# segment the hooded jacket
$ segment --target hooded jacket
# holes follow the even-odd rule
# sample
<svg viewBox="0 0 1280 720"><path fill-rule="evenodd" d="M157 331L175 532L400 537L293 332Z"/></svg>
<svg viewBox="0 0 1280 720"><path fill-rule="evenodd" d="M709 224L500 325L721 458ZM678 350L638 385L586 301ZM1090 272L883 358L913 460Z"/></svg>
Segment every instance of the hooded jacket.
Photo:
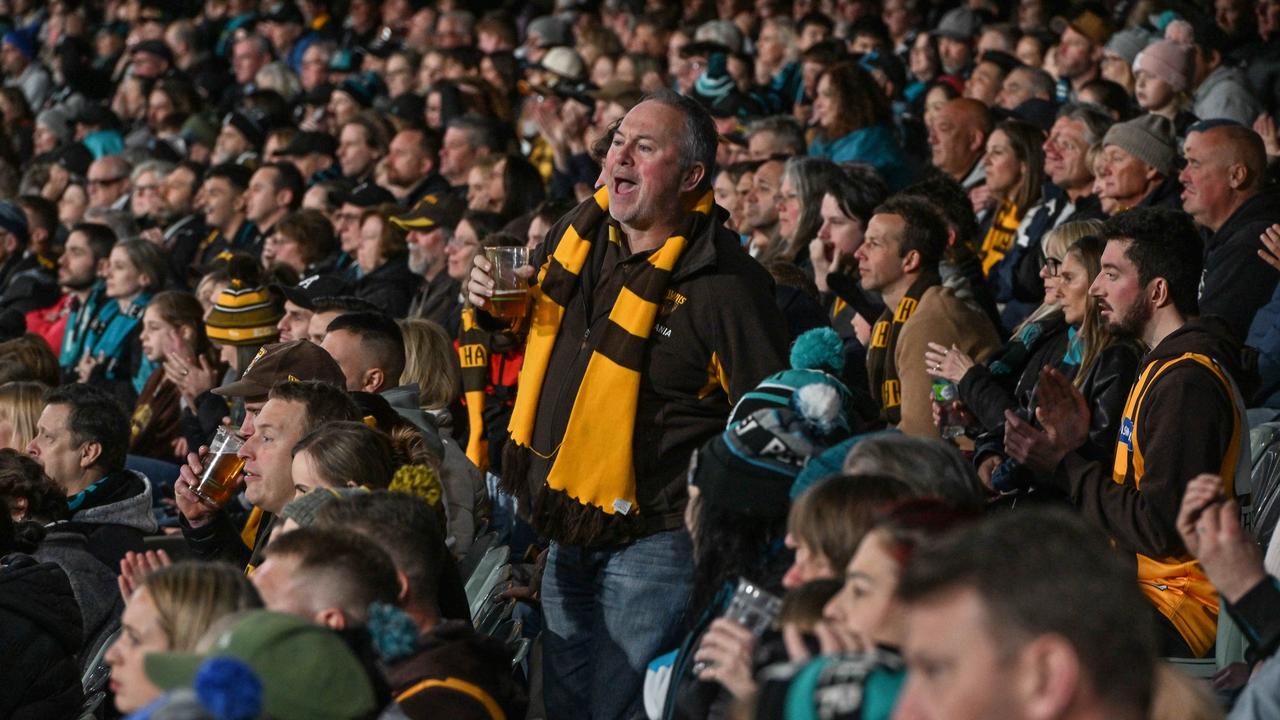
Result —
<svg viewBox="0 0 1280 720"><path fill-rule="evenodd" d="M54 563L38 563L29 556L14 554L6 557L0 567L0 717L12 720L41 720L77 717L82 700L82 689L77 654L80 649L83 632L80 613L71 586L62 570Z"/></svg>
<svg viewBox="0 0 1280 720"><path fill-rule="evenodd" d="M440 458L440 480L443 488L448 529L448 537L452 539L451 550L455 556L461 557L469 550L483 514L484 499L487 493L484 477L455 441L440 434L434 422L422 410L418 404L420 393L416 384L395 387L380 394L400 416L417 427L427 440L428 448Z"/></svg>
<svg viewBox="0 0 1280 720"><path fill-rule="evenodd" d="M1263 191L1244 202L1216 232L1206 238L1204 270L1200 290L1200 313L1207 315L1217 315L1225 320L1236 339L1242 340L1247 336L1250 323L1256 312L1268 302L1277 284L1277 273L1256 254L1263 248L1259 237L1270 225L1280 222L1280 191Z"/></svg>
<svg viewBox="0 0 1280 720"><path fill-rule="evenodd" d="M159 526L152 512L152 490L149 478L135 471L124 469L104 477L82 493L83 500L74 507L67 529L72 529L85 534L90 552L110 568L117 568L126 551L143 551L143 537L159 533Z"/></svg>
<svg viewBox="0 0 1280 720"><path fill-rule="evenodd" d="M463 622L446 622L437 626L421 639L421 648L418 653L387 668L387 678L401 711L412 720L446 717L462 720L496 720L501 717L514 718L524 717L526 699L508 669L511 663L510 653L501 642L478 634Z"/></svg>
<svg viewBox="0 0 1280 720"><path fill-rule="evenodd" d="M1200 118L1227 119L1233 120L1247 127L1251 127L1254 120L1262 112L1262 108L1250 89L1243 70L1234 66L1222 65L1209 74L1195 91L1194 98L1193 113Z"/></svg>
<svg viewBox="0 0 1280 720"><path fill-rule="evenodd" d="M91 553L86 537L80 533L64 529L64 523L55 523L47 528L47 533L32 555L37 561L56 563L66 574L81 613L84 630L80 658L82 664L91 659L90 655L119 627L124 604L117 582L118 566L110 568Z"/></svg>
<svg viewBox="0 0 1280 720"><path fill-rule="evenodd" d="M1145 356L1122 415L1113 466L1088 461L1077 453L1068 454L1053 474L1036 480L1068 495L1079 508L1111 536L1117 548L1136 557L1140 587L1147 599L1175 626L1196 654L1202 657L1214 644L1219 597L1195 559L1189 556L1176 529L1176 520L1187 482L1201 473L1219 474L1230 483L1235 475L1242 443L1247 451L1247 424L1233 397L1232 381L1238 383L1245 375L1239 363L1240 347L1220 319L1196 317L1165 338Z"/></svg>

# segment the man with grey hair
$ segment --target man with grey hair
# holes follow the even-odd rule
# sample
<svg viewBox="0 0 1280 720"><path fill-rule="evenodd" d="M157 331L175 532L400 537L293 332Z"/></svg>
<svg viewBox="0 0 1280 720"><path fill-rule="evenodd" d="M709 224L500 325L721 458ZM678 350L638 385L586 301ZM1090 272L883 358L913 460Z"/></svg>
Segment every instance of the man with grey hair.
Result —
<svg viewBox="0 0 1280 720"><path fill-rule="evenodd" d="M632 717L639 711L645 663L677 645L693 580L694 544L683 523L688 496L686 474L692 451L722 431L731 406L762 379L785 365L786 327L773 299L773 284L766 271L742 252L738 238L714 211L711 183L717 140L713 121L695 100L665 90L649 96L625 115L603 161L604 186L555 225L522 274L540 286L525 304L532 342L527 348L502 468L503 490L515 495L539 532L552 540L540 593L546 620L544 694L548 717ZM468 284L469 300L482 311L495 312L491 263L478 254Z"/></svg>
<svg viewBox="0 0 1280 720"><path fill-rule="evenodd" d="M231 68L234 81L224 92L220 108L227 110L239 107L240 100L257 90L255 79L258 71L273 60L270 42L260 35L246 34L236 38L232 44L231 55Z"/></svg>
<svg viewBox="0 0 1280 720"><path fill-rule="evenodd" d="M778 115L759 119L751 123L747 131L748 155L751 160L761 161L777 157L789 157L807 154L803 128L795 118L783 115Z"/></svg>
<svg viewBox="0 0 1280 720"><path fill-rule="evenodd" d="M986 496L986 492L973 467L959 452L954 444L940 439L915 437L899 433L880 433L853 444L843 464L843 473L849 475L880 475L896 478L911 487L919 496L941 498L958 507L980 508Z"/></svg>
<svg viewBox="0 0 1280 720"><path fill-rule="evenodd" d="M443 135L439 156L439 172L459 194L465 196L468 176L476 160L486 155L501 153L503 149L499 134L492 120L474 115L464 115L450 119Z"/></svg>
<svg viewBox="0 0 1280 720"><path fill-rule="evenodd" d="M160 160L149 160L141 163L134 168L130 175L131 183L130 209L136 223L142 228L161 228L167 221L166 206L163 195L163 183L174 167L172 163Z"/></svg>
<svg viewBox="0 0 1280 720"><path fill-rule="evenodd" d="M1055 94L1055 81L1046 71L1032 66L1022 65L1012 69L1004 79L996 99L997 106L1011 112L1028 100L1037 99L1048 102L1053 102Z"/></svg>
<svg viewBox="0 0 1280 720"><path fill-rule="evenodd" d="M1104 137L1112 122L1110 115L1098 106L1085 103L1069 103L1061 108L1044 144L1044 169L1047 179L1045 201L1028 226L1027 235L1037 241L1050 230L1069 221L1105 218L1099 199L1094 193L1094 174L1088 159L1090 148Z"/></svg>

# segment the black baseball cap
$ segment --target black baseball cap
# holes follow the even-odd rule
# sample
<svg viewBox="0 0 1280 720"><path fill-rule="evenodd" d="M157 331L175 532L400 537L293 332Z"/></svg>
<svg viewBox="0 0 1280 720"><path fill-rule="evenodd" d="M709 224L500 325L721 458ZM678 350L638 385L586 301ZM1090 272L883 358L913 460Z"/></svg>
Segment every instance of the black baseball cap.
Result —
<svg viewBox="0 0 1280 720"><path fill-rule="evenodd" d="M396 199L390 191L369 181L358 185L349 191L342 199L342 204L351 204L361 208L368 208L387 203L395 203Z"/></svg>
<svg viewBox="0 0 1280 720"><path fill-rule="evenodd" d="M351 289L349 283L339 276L317 274L304 278L295 286L276 285L276 289L289 301L307 310L314 310L316 300L321 298L348 294Z"/></svg>

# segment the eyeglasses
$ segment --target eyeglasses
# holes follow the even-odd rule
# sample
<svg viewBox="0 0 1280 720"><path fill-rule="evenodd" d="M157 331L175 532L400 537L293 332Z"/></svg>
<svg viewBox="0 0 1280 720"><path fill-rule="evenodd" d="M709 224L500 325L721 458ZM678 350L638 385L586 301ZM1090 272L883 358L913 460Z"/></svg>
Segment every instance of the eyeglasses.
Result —
<svg viewBox="0 0 1280 720"><path fill-rule="evenodd" d="M114 184L126 179L126 176L120 176L120 177L101 179L93 179L91 178L87 181L90 186L94 186L101 187Z"/></svg>
<svg viewBox="0 0 1280 720"><path fill-rule="evenodd" d="M1062 261L1058 259L1045 256L1042 256L1042 266L1050 277L1056 277L1059 273Z"/></svg>

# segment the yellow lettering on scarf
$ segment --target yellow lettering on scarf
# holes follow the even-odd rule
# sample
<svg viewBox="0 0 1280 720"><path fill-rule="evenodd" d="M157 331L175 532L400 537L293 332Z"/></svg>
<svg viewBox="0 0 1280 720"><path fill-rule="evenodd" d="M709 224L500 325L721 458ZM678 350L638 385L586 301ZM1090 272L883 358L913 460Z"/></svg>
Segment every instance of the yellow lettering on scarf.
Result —
<svg viewBox="0 0 1280 720"><path fill-rule="evenodd" d="M479 344L470 344L459 347L459 354L462 368L470 368L483 367L487 365L487 358L483 346Z"/></svg>
<svg viewBox="0 0 1280 720"><path fill-rule="evenodd" d="M894 321L898 323L904 323L914 312L918 304L918 300L908 297L903 297L899 303L895 312Z"/></svg>
<svg viewBox="0 0 1280 720"><path fill-rule="evenodd" d="M901 402L901 388L900 381L896 380L886 380L882 386L882 405L887 408L899 406Z"/></svg>
<svg viewBox="0 0 1280 720"><path fill-rule="evenodd" d="M887 321L878 321L875 326L873 331L871 347L876 348L886 348L888 344L889 324Z"/></svg>

